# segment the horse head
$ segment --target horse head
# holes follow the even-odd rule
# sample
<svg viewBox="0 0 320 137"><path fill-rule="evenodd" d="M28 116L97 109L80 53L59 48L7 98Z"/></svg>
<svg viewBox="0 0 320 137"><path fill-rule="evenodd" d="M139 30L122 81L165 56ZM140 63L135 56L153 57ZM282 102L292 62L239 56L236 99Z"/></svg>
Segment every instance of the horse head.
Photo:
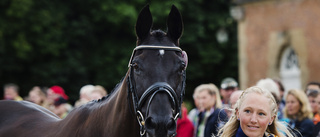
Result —
<svg viewBox="0 0 320 137"><path fill-rule="evenodd" d="M138 17L136 24L137 45L133 52L129 63L130 71L128 79L129 87L129 95L131 98L133 109L141 129L140 132L141 136L160 137L174 136L176 129L176 120L179 115L182 101L184 95L185 81L185 71L187 64L187 57L186 52L182 51L179 45L179 40L182 34L183 28L183 24L180 12L178 10L174 5L172 7L167 20L167 32L160 30L151 30L153 22L151 13L147 4L141 11Z"/></svg>

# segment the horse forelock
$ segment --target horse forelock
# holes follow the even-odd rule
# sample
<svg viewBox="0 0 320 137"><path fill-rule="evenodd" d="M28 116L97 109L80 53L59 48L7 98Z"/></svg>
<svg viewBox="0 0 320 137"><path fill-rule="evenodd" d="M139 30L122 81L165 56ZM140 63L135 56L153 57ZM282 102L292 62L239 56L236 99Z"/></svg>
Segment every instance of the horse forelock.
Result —
<svg viewBox="0 0 320 137"><path fill-rule="evenodd" d="M155 30L151 31L150 35L156 37L160 38L166 36L166 33L163 31L159 29L157 30Z"/></svg>

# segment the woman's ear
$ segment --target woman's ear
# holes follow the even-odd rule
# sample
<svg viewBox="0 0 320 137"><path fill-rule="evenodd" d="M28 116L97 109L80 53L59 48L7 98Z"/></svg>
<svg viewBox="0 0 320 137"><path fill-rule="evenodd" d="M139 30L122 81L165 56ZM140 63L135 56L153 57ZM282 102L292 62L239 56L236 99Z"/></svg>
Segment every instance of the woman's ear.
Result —
<svg viewBox="0 0 320 137"><path fill-rule="evenodd" d="M272 116L270 121L269 124L270 126L272 124L276 116Z"/></svg>

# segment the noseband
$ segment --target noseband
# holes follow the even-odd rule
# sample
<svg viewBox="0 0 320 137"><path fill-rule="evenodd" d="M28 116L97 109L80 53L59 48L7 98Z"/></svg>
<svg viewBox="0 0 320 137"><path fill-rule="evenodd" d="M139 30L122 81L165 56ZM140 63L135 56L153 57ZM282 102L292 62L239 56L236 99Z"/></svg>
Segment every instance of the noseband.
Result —
<svg viewBox="0 0 320 137"><path fill-rule="evenodd" d="M146 45L141 45L139 46L138 46L134 49L130 59L128 67L130 68L130 73L127 80L128 86L129 87L128 92L128 99L131 97L134 112L140 126L140 137L144 136L146 132L145 127L145 120L143 115L141 111L143 105L147 100L149 97L149 101L147 103L147 108L146 115L148 115L150 105L152 101L152 100L157 93L161 92L165 93L169 95L170 102L173 109L173 116L174 120L177 120L181 113L180 114L181 109L181 105L185 92L185 84L186 74L185 69L183 73L183 78L181 86L181 92L180 99L178 99L178 97L176 93L168 83L164 82L157 82L153 84L148 88L147 88L140 98L138 98L134 78L132 64L132 60L136 51L145 49L152 50L165 50L182 52L181 48L177 47L160 46Z"/></svg>

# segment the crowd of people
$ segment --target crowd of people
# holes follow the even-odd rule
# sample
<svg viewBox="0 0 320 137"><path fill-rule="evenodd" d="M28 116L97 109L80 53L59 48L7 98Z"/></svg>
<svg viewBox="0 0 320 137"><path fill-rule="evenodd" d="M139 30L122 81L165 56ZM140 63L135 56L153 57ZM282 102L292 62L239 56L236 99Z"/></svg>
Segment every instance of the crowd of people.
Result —
<svg viewBox="0 0 320 137"><path fill-rule="evenodd" d="M226 137L245 137L249 136L266 137L320 137L320 83L316 82L309 82L304 90L298 89L290 89L286 90L280 81L276 79L272 79L268 78L257 81L256 85L242 90L240 89L236 80L232 78L225 78L220 85L220 89L212 83L198 85L194 90L193 96L195 108L188 112L187 108L182 103L182 117L177 120L177 137L213 137L217 136ZM24 98L19 96L19 87L14 84L6 84L4 87L4 99L9 100L14 100L18 101L25 100L35 103L48 109L63 119L74 107L78 107L92 100L96 100L108 94L102 86L86 85L79 90L79 98L73 106L67 102L69 98L62 87L56 85L46 89L36 86L30 90L28 97Z"/></svg>
<svg viewBox="0 0 320 137"><path fill-rule="evenodd" d="M15 84L11 83L4 85L4 100L11 100L20 101L24 100L32 102L46 108L61 118L63 118L67 116L67 115L74 107L78 107L90 101L99 99L107 95L107 92L104 87L103 87L99 85L86 85L82 87L81 88L79 92L79 98L74 105L70 104L69 98L65 91L61 86L55 85L51 87L47 88L42 88L38 86L33 87L29 92L27 97L23 98L19 95L19 86Z"/></svg>
<svg viewBox="0 0 320 137"><path fill-rule="evenodd" d="M246 89L240 90L237 81L232 78L226 78L221 82L220 91L216 85L211 83L207 84L202 84L195 88L193 96L195 108L189 111L188 116L189 123L185 123L177 126L180 128L185 125L192 125L193 133L183 136L186 137L212 137L216 136L227 137L296 137L320 137L320 83L316 82L311 82L306 86L305 90L299 89L291 89L285 90L280 80L268 78L259 80L256 84ZM184 133L186 131L178 130L177 135Z"/></svg>

